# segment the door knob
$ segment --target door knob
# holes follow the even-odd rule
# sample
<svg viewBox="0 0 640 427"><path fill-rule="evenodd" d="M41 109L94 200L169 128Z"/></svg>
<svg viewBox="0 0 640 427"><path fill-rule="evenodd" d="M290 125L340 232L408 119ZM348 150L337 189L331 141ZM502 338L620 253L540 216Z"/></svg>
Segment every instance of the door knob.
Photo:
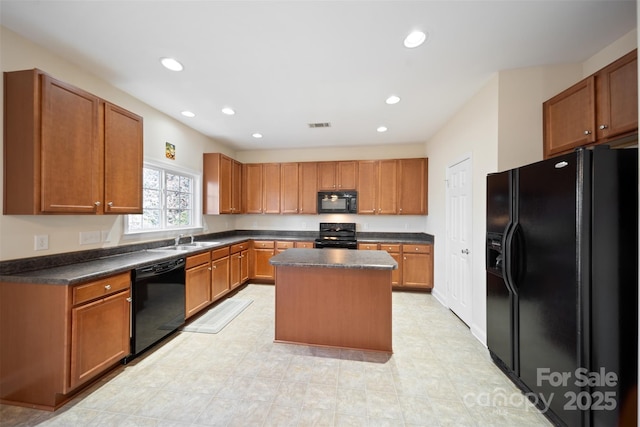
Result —
<svg viewBox="0 0 640 427"><path fill-rule="evenodd" d="M462 252L460 253L465 254L469 254L469 250L468 249L464 249L460 251Z"/></svg>

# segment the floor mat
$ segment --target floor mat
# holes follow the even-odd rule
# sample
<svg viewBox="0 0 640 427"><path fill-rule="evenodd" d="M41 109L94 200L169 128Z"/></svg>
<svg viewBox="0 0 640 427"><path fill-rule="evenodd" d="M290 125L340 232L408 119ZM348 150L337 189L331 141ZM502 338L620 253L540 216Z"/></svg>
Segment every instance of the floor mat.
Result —
<svg viewBox="0 0 640 427"><path fill-rule="evenodd" d="M179 329L185 332L194 332L215 334L219 332L254 301L250 299L226 299L192 322Z"/></svg>

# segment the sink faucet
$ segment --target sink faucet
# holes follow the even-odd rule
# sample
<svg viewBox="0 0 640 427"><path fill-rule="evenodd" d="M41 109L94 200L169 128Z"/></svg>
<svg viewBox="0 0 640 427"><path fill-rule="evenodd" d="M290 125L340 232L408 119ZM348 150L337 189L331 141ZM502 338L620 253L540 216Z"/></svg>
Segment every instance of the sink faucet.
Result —
<svg viewBox="0 0 640 427"><path fill-rule="evenodd" d="M181 234L179 235L175 238L175 244L176 246L180 244L180 239L185 235Z"/></svg>
<svg viewBox="0 0 640 427"><path fill-rule="evenodd" d="M190 237L190 243L193 244L194 242L194 235L192 234L188 237Z"/></svg>

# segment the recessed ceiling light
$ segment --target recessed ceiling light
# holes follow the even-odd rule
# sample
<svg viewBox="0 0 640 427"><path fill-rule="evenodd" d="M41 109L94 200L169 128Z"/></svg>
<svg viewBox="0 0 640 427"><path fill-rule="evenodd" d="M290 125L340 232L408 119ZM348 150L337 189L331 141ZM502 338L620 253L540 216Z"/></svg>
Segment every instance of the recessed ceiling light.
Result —
<svg viewBox="0 0 640 427"><path fill-rule="evenodd" d="M382 133L387 131L388 130L387 127L383 126L381 126L377 128L377 132Z"/></svg>
<svg viewBox="0 0 640 427"><path fill-rule="evenodd" d="M190 111L182 111L181 114L186 117L192 118L195 117L195 113L194 113Z"/></svg>
<svg viewBox="0 0 640 427"><path fill-rule="evenodd" d="M412 31L404 40L404 46L408 48L414 48L420 46L426 39L426 35L424 32L420 31Z"/></svg>
<svg viewBox="0 0 640 427"><path fill-rule="evenodd" d="M175 71L182 71L183 69L183 65L179 62L176 60L172 58L161 58L161 62L163 66L170 70Z"/></svg>
<svg viewBox="0 0 640 427"><path fill-rule="evenodd" d="M399 97L395 95L392 95L388 97L385 102L390 105L392 105L397 103L401 100L400 99Z"/></svg>
<svg viewBox="0 0 640 427"><path fill-rule="evenodd" d="M253 137L258 139L263 137L263 135L259 133L253 133L252 135Z"/></svg>
<svg viewBox="0 0 640 427"><path fill-rule="evenodd" d="M223 114L228 115L234 115L235 113L235 112L232 108L228 107L225 107L221 110Z"/></svg>

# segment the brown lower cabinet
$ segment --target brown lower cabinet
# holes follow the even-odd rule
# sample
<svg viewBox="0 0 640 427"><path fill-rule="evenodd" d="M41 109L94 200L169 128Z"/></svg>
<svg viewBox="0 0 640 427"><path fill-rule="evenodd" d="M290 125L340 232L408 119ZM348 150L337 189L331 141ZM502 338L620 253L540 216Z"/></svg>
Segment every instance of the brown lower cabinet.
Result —
<svg viewBox="0 0 640 427"><path fill-rule="evenodd" d="M0 282L0 335L2 339L0 350L0 401L51 410L60 407L82 386L106 371L130 353L130 292L131 280L129 271L100 280L72 286Z"/></svg>
<svg viewBox="0 0 640 427"><path fill-rule="evenodd" d="M272 281L274 280L274 267L269 262L270 258L275 255L275 241L266 241L254 240L252 243L251 256L252 261L251 279L260 279Z"/></svg>
<svg viewBox="0 0 640 427"><path fill-rule="evenodd" d="M249 278L249 242L245 242L233 245L230 247L230 288L234 289L246 282Z"/></svg>
<svg viewBox="0 0 640 427"><path fill-rule="evenodd" d="M187 319L207 307L212 300L211 293L211 252L203 253L187 257L186 261L185 280L185 314Z"/></svg>
<svg viewBox="0 0 640 427"><path fill-rule="evenodd" d="M358 250L386 250L398 264L398 269L392 271L392 286L397 289L405 288L431 290L433 287L433 256L432 249L433 245L429 244L409 244L387 243L377 243L358 243Z"/></svg>
<svg viewBox="0 0 640 427"><path fill-rule="evenodd" d="M230 291L230 248L227 247L211 251L211 288L212 302L223 296Z"/></svg>

